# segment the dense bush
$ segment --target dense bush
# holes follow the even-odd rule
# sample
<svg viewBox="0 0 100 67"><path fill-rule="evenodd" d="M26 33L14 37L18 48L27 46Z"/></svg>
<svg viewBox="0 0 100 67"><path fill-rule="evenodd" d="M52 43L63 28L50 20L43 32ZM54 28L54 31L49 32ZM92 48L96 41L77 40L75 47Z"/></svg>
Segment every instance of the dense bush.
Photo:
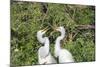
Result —
<svg viewBox="0 0 100 67"><path fill-rule="evenodd" d="M69 50L72 54L75 60L75 62L85 62L94 61L95 59L95 27L94 29L95 23L95 7L93 6L78 5L64 4L59 4L45 3L21 2L11 2L11 65L29 65L38 64L38 59L37 52L39 48L41 46L36 37L36 32L42 29L43 29L48 26L50 29L46 34L46 36L48 36L50 40L50 46L52 54L55 54L53 53L54 47L54 42L55 40L59 35L58 31L51 34L52 30L51 25L54 26L64 26L66 30L66 36L64 40L62 42L62 47Z"/></svg>

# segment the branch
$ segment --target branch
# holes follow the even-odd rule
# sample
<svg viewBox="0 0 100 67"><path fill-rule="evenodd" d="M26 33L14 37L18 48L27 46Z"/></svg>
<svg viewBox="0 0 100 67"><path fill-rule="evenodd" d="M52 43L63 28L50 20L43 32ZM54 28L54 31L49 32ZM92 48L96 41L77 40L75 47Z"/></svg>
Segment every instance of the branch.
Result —
<svg viewBox="0 0 100 67"><path fill-rule="evenodd" d="M95 25L77 25L76 28L80 30L85 29L95 29Z"/></svg>

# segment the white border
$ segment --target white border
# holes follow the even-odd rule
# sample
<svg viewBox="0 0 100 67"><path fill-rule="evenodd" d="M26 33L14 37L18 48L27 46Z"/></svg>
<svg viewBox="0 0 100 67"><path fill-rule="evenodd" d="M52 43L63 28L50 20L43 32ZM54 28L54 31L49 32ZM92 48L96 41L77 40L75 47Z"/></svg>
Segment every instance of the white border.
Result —
<svg viewBox="0 0 100 67"><path fill-rule="evenodd" d="M0 0L0 67L11 67L9 66L10 62L10 17L9 13L11 12L9 12L10 8L9 9L10 5L9 6L10 2L9 0ZM40 66L36 65L33 67L41 67L39 66L44 67L56 67L54 66L61 67L67 67L65 66L70 67L97 67L99 66L96 66L100 64L100 29L99 31L100 27L100 19L99 21L100 17L100 6L99 8L100 5L99 0L95 0L96 10L96 61L94 62L87 62L83 63L85 62L80 63L76 63L66 64L62 64L48 65L38 65Z"/></svg>
<svg viewBox="0 0 100 67"><path fill-rule="evenodd" d="M47 2L54 3L58 3L71 4L76 4L89 5L95 5L94 0L15 0L18 1L29 1L42 2Z"/></svg>
<svg viewBox="0 0 100 67"><path fill-rule="evenodd" d="M8 67L10 62L10 1L8 0L0 0L0 67Z"/></svg>

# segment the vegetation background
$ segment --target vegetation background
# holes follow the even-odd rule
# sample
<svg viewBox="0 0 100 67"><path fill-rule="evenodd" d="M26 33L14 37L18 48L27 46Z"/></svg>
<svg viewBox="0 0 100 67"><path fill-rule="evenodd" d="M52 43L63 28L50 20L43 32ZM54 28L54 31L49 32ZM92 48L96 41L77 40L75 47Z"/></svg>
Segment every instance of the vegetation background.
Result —
<svg viewBox="0 0 100 67"><path fill-rule="evenodd" d="M50 40L50 46L52 54L52 55L55 53L53 53L55 41L56 38L60 35L59 32L55 32L51 33L53 31L51 27L51 26L55 27L56 26L64 26L66 30L66 36L64 40L62 42L62 48L68 49L72 54L75 60L75 62L84 62L95 61L95 6L82 5L64 4L45 3L33 2L21 2L11 1L11 57L10 59L11 65L21 66L22 65L33 65L38 64L38 57L37 52L38 50L41 46L36 37L36 32L42 29L43 29L48 26L50 29L46 34L45 36L48 36Z"/></svg>

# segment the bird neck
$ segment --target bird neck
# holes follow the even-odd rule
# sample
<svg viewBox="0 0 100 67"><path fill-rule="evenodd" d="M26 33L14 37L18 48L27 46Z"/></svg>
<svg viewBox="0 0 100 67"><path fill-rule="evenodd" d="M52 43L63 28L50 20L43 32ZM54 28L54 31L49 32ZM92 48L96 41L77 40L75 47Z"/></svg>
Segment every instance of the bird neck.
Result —
<svg viewBox="0 0 100 67"><path fill-rule="evenodd" d="M48 37L43 38L45 39L45 41L44 45L45 49L49 52L49 43L50 45Z"/></svg>
<svg viewBox="0 0 100 67"><path fill-rule="evenodd" d="M45 37L42 36L40 37L41 43L45 43Z"/></svg>
<svg viewBox="0 0 100 67"><path fill-rule="evenodd" d="M62 41L65 36L65 31L59 31L61 32L61 36L60 36L56 39L55 50L55 51L59 51L61 49L60 45L61 47L60 43L61 39Z"/></svg>
<svg viewBox="0 0 100 67"><path fill-rule="evenodd" d="M37 38L40 43L44 44L45 40L45 36L44 38L43 35L37 35Z"/></svg>

